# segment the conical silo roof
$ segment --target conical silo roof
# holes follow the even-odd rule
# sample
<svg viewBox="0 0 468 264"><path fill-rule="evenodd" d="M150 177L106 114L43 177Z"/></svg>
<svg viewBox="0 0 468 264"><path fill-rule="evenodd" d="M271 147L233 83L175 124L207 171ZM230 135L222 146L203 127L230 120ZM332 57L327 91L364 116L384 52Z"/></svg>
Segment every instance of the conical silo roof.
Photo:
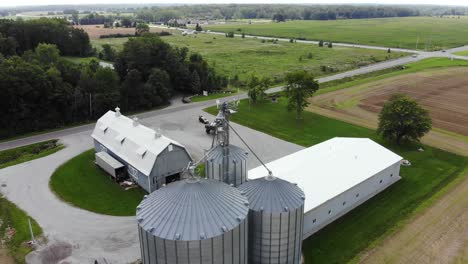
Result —
<svg viewBox="0 0 468 264"><path fill-rule="evenodd" d="M242 195L240 191L224 183L215 180L195 178L188 179L172 183L152 193L145 199L140 204L137 208L136 216L139 225L146 231L159 238L171 240L182 240L186 241L206 239L218 236L235 228L246 219L248 212L248 202L246 197Z"/></svg>
<svg viewBox="0 0 468 264"><path fill-rule="evenodd" d="M239 147L230 144L226 147L228 150L229 154L229 158L235 161L239 161L246 160L248 159L248 155L246 151ZM206 160L213 161L220 163L223 161L224 151L224 147L220 145L218 145L207 155Z"/></svg>
<svg viewBox="0 0 468 264"><path fill-rule="evenodd" d="M237 188L247 196L249 203L249 208L254 211L262 211L266 213L279 213L294 210L304 205L305 196L303 191L296 185L276 177L270 176L266 176L266 177L250 180Z"/></svg>

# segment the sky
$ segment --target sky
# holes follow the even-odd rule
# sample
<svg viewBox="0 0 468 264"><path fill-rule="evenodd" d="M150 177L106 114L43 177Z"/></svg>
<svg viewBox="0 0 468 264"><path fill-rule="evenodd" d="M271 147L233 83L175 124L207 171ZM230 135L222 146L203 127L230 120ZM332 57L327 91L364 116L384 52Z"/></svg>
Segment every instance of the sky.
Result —
<svg viewBox="0 0 468 264"><path fill-rule="evenodd" d="M188 0L171 0L169 1L153 0L81 0L0 0L0 6L14 6L37 5L61 5L92 4L115 4L130 3L134 4L139 3L161 3L165 4L172 3L177 3L210 4L219 3L223 4L234 3L265 3L272 4L279 3L286 4L291 3L291 1L283 0L271 0L267 1L263 0ZM412 1L404 0L295 0L294 4L314 4L314 3L318 4L322 3L327 4L339 4L362 3L393 4L420 4L443 5L461 5L468 6L468 0L410 0Z"/></svg>

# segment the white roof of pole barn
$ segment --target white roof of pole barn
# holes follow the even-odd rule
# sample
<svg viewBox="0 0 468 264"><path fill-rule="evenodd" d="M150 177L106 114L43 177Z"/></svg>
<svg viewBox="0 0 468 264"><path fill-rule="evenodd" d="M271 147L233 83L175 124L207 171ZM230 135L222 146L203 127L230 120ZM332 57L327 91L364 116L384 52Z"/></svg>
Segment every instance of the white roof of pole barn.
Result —
<svg viewBox="0 0 468 264"><path fill-rule="evenodd" d="M274 176L278 177L298 185L305 192L305 212L309 211L371 177L388 167L400 161L402 158L398 155L367 138L339 138L337 137L289 155L271 162L267 164L268 168L272 171ZM248 176L249 179L254 179L266 176L267 172L262 165L249 171Z"/></svg>
<svg viewBox="0 0 468 264"><path fill-rule="evenodd" d="M98 141L115 154L146 175L150 174L158 155L171 144L179 146L184 148L184 146L177 142L157 133L157 132L139 123L138 120L134 120L113 111L109 111L100 118L97 122L93 132L92 137Z"/></svg>

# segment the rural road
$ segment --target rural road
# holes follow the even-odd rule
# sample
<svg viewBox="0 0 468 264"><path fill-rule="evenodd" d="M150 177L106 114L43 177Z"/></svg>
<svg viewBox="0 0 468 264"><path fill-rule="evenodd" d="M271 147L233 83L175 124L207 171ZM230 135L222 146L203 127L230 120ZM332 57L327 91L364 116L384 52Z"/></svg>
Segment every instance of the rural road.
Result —
<svg viewBox="0 0 468 264"><path fill-rule="evenodd" d="M72 157L92 147L90 135L95 124L89 124L24 138L0 143L0 150L7 149L49 139L57 138L67 146L65 149L46 157L0 170L0 184L6 184L6 187L0 187L0 191L11 201L24 210L42 226L46 237L52 242L59 241L71 244L73 248L72 254L66 259L75 263L90 263L95 259L104 259L111 263L126 263L136 260L140 254L134 217L115 217L96 214L71 206L58 199L50 190L48 184L51 175L56 168ZM187 146L188 150L196 157L200 157L211 144L211 139L206 135L202 126L197 120L198 115L202 113L202 109L215 104L215 100L189 104L180 104L180 98L175 98L170 106L163 109L137 114L143 124L153 128L160 128L163 133ZM233 124L236 129L259 155L267 162L302 149L301 147L278 139L257 131L239 125ZM420 52L408 51L419 55L415 57L407 57L375 64L350 71L318 79L319 83L380 70L432 57L450 57L452 50L445 52ZM250 155L248 164L249 168L256 167L259 163ZM248 97L245 93L240 95L228 97L222 100ZM243 147L239 140L234 136L232 143ZM279 91L283 87L276 87L269 90L271 92ZM456 51L468 50L468 46L455 49Z"/></svg>

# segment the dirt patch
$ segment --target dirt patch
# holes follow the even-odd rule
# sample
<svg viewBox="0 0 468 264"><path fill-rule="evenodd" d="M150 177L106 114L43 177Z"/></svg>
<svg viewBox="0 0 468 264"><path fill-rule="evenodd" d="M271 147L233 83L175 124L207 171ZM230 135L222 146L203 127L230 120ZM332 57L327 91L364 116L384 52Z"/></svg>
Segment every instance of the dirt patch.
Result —
<svg viewBox="0 0 468 264"><path fill-rule="evenodd" d="M0 245L0 263L5 264L14 264L14 260L8 253L8 249L4 248L3 249Z"/></svg>
<svg viewBox="0 0 468 264"><path fill-rule="evenodd" d="M87 32L91 40L95 39L99 39L101 35L118 34L134 34L135 32L135 28L125 28L121 27L117 28L104 28L104 25L80 25L76 26L73 27L77 28L80 28ZM150 27L150 32L160 32L163 30L160 28Z"/></svg>
<svg viewBox="0 0 468 264"><path fill-rule="evenodd" d="M461 182L460 182L439 199L434 205L409 221L404 227L394 234L385 239L382 243L372 250L361 254L359 262L367 264L378 263L467 263L468 242L468 199L468 175L465 175Z"/></svg>
<svg viewBox="0 0 468 264"><path fill-rule="evenodd" d="M467 156L468 153L468 66L459 68L439 69L410 74L401 75L348 88L324 94L311 98L311 105L308 110L375 129L378 122L378 115L383 105L393 94L400 93L408 95L428 110L433 122L433 130L423 139L424 143Z"/></svg>

